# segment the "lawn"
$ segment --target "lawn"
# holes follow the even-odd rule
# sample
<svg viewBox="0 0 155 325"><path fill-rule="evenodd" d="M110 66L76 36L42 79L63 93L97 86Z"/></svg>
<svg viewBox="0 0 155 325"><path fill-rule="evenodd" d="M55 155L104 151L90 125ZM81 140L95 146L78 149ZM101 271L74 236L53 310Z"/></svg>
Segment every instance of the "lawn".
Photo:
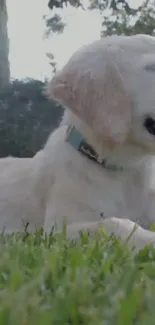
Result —
<svg viewBox="0 0 155 325"><path fill-rule="evenodd" d="M60 325L127 325L131 324L146 325L155 325L155 249L148 247L137 253L128 249L126 243L120 243L120 241L112 236L109 239L103 232L90 236L86 233L81 234L80 238L76 242L67 240L64 232L58 235L54 235L44 238L41 231L31 235L27 233L20 235L14 235L9 237L1 236L0 241L0 325Z"/></svg>

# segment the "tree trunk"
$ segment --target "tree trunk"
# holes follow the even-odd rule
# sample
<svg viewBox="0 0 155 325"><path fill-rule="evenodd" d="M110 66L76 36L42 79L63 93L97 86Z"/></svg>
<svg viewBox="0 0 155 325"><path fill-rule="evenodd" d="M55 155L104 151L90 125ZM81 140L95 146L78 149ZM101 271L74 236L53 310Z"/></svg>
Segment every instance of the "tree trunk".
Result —
<svg viewBox="0 0 155 325"><path fill-rule="evenodd" d="M6 0L0 0L0 90L9 84L10 76L10 72L9 57L8 59L9 53L9 42L7 30L7 20L8 20L6 4Z"/></svg>

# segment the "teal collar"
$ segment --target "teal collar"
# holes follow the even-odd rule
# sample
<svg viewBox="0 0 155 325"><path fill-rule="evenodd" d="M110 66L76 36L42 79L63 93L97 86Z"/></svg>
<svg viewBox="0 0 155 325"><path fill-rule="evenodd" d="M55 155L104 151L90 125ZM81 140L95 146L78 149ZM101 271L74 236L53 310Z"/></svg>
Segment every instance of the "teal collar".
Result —
<svg viewBox="0 0 155 325"><path fill-rule="evenodd" d="M114 171L122 171L123 169L122 167L107 163L106 159L99 159L98 155L90 145L86 142L84 138L74 126L71 125L67 127L66 141L69 143L78 151L82 153L83 155L87 157L91 160L99 164L103 167L109 170Z"/></svg>

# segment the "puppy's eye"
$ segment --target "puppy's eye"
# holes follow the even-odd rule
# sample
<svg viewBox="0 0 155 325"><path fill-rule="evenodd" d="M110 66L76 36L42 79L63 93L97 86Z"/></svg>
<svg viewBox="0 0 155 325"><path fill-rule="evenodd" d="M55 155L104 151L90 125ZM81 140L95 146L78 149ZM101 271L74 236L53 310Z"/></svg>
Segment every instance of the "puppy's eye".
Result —
<svg viewBox="0 0 155 325"><path fill-rule="evenodd" d="M149 117L147 117L144 122L144 126L150 134L155 135L155 120L153 118Z"/></svg>

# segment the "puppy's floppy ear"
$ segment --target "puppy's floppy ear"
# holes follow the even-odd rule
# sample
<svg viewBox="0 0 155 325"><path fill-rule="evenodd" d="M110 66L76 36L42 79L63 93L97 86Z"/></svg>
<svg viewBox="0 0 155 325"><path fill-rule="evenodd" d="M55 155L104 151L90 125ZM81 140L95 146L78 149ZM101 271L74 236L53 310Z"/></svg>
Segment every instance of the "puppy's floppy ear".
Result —
<svg viewBox="0 0 155 325"><path fill-rule="evenodd" d="M55 99L63 105L71 110L82 120L88 125L97 136L101 137L105 140L114 144L124 142L128 133L131 117L131 105L129 95L124 85L122 77L116 65L112 62L107 62L103 59L101 63L91 60L85 64L82 61L78 62L74 60L68 63L51 81L48 86L48 93L50 97Z"/></svg>

